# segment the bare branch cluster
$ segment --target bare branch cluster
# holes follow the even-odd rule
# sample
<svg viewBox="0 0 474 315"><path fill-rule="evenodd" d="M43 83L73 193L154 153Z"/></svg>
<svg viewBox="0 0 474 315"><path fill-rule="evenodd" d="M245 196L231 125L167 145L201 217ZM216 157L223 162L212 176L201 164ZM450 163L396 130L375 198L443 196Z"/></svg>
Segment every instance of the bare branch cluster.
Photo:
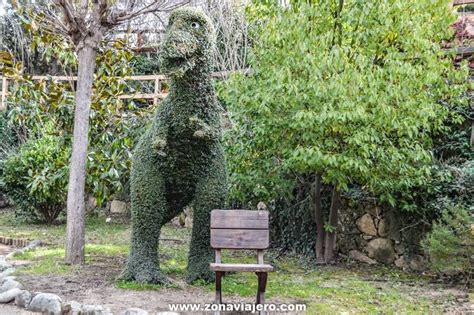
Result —
<svg viewBox="0 0 474 315"><path fill-rule="evenodd" d="M250 42L248 35L248 24L245 17L244 6L246 1L220 0L208 0L206 5L203 7L207 14L213 20L217 34L217 47L214 55L215 59L215 63L218 71L236 71L246 68L246 60L247 52Z"/></svg>
<svg viewBox="0 0 474 315"><path fill-rule="evenodd" d="M57 0L36 2L31 1L24 1L20 4L14 1L17 7L26 7L39 17L43 28L62 35L71 39L78 49L84 45L91 45L97 48L97 42L101 40L105 34L117 26L148 14L162 12L168 12L189 2L189 0L119 0L115 1L107 0Z"/></svg>

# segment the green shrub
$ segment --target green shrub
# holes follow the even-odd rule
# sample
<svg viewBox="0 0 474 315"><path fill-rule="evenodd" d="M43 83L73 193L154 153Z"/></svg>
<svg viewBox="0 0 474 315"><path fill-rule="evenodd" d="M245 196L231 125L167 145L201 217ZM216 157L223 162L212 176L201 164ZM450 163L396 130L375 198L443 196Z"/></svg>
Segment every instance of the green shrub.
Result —
<svg viewBox="0 0 474 315"><path fill-rule="evenodd" d="M16 215L23 219L39 221L44 221L48 223L53 223L65 206L68 177L68 164L70 153L68 146L64 145L64 138L48 135L46 135L41 138L30 140L21 146L18 151L10 154L1 164L2 174L2 190L13 200L16 205Z"/></svg>
<svg viewBox="0 0 474 315"><path fill-rule="evenodd" d="M91 107L88 158L86 185L87 192L92 194L97 200L99 205L120 195L127 192L131 161L132 149L141 134L150 114L154 111L154 107L140 108L133 103L127 104L117 101L117 96L126 93L133 94L133 90L129 90L127 85L122 78L131 74L129 63L132 57L131 52L125 49L122 43L117 42L111 47L104 47L100 52L97 59L96 79L93 88L94 92ZM7 101L9 108L9 122L13 129L14 135L23 142L31 138L40 138L46 132L68 140L72 137L75 98L73 87L69 82L52 80L38 81L23 75L21 65L16 64L5 69L17 84L11 87ZM55 125L54 130L47 130L49 125Z"/></svg>
<svg viewBox="0 0 474 315"><path fill-rule="evenodd" d="M14 146L14 140L9 124L8 126L8 121L6 116L4 113L0 113L0 161L3 160L3 159Z"/></svg>
<svg viewBox="0 0 474 315"><path fill-rule="evenodd" d="M435 272L449 275L464 274L468 273L474 261L474 232L472 228L473 221L467 208L459 204L455 205L448 203L439 220L433 224L432 230L423 241L422 244L428 254L430 261L430 266Z"/></svg>

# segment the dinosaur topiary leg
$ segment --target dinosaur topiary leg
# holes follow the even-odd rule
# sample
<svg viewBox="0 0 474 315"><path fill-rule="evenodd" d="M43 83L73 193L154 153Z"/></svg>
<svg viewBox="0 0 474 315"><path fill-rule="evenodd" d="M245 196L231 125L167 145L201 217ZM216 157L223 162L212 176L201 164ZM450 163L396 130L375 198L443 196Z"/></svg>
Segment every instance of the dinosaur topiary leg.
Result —
<svg viewBox="0 0 474 315"><path fill-rule="evenodd" d="M167 204L165 198L165 190L161 174L156 167L147 167L151 159L144 158L134 162L134 168L132 172L132 189L131 193L132 205L132 217L133 221L130 254L126 269L122 275L121 279L143 283L153 283L162 284L168 282L166 277L161 273L159 269L158 248L162 217L167 210Z"/></svg>
<svg viewBox="0 0 474 315"><path fill-rule="evenodd" d="M188 272L187 281L190 283L196 280L201 279L207 282L213 282L215 275L209 269L209 263L213 261L214 257L214 253L210 246L210 214L211 210L220 208L224 205L227 188L225 168L223 160L214 161L214 167L211 167L208 176L198 183L194 201L193 202L194 207L192 236L188 260Z"/></svg>

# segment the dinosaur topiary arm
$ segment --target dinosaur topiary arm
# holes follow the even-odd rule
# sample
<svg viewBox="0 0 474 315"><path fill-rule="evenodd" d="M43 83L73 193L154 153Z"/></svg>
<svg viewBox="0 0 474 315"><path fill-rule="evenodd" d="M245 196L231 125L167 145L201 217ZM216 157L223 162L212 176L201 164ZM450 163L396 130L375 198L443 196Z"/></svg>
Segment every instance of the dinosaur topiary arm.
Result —
<svg viewBox="0 0 474 315"><path fill-rule="evenodd" d="M202 120L196 117L192 117L189 119L192 127L193 127L198 130L196 130L193 135L196 138L208 141L217 141L220 137L221 133L220 128L213 127L206 123Z"/></svg>

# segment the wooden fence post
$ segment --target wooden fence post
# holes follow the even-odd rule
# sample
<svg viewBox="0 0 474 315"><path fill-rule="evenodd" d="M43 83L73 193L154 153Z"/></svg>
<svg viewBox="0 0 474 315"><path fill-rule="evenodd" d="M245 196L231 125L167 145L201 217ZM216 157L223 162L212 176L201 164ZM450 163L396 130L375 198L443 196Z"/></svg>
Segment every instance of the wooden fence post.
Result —
<svg viewBox="0 0 474 315"><path fill-rule="evenodd" d="M2 111L6 110L6 98L8 90L8 82L6 77L3 77L2 80L2 91L0 107L0 111Z"/></svg>
<svg viewBox="0 0 474 315"><path fill-rule="evenodd" d="M159 77L156 77L155 79L154 96L153 101L153 105L156 106L158 102L158 94L161 93L161 86Z"/></svg>

